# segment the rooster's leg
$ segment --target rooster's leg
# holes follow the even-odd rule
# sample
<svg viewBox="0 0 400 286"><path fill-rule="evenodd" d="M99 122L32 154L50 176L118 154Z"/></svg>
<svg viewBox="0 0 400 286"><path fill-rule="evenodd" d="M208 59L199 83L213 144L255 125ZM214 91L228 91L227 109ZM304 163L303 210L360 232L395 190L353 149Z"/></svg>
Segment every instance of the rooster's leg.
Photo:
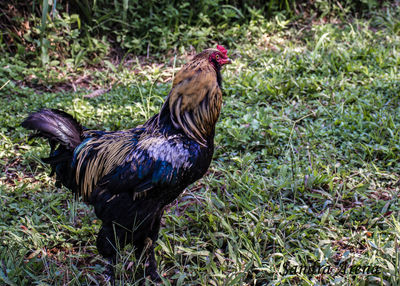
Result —
<svg viewBox="0 0 400 286"><path fill-rule="evenodd" d="M114 273L115 258L106 258L107 262L106 268L104 272L104 274L106 282L110 282L111 285L115 285L115 271Z"/></svg>
<svg viewBox="0 0 400 286"><path fill-rule="evenodd" d="M151 280L154 282L161 282L161 278L157 271L157 263L155 259L154 248L153 241L150 240L152 239L148 239L149 246L148 244L146 251L146 256L147 260L145 264L146 270L146 275L150 276Z"/></svg>
<svg viewBox="0 0 400 286"><path fill-rule="evenodd" d="M160 224L161 216L155 215L150 223L148 231L144 239L142 238L136 241L134 245L135 249L135 254L137 261L141 261L143 264L145 272L145 276L150 278L153 282L160 282L161 279L157 271L157 263L155 259L154 249L154 245L158 237L158 233L160 228Z"/></svg>
<svg viewBox="0 0 400 286"><path fill-rule="evenodd" d="M159 275L157 271L157 263L155 258L154 247L155 242L157 241L159 232L161 219L163 213L163 209L159 214L155 216L150 233L149 232L149 237L146 238L145 242L146 256L146 260L145 264L146 268L146 275L149 275L152 281L156 282L160 282L161 281L161 277Z"/></svg>
<svg viewBox="0 0 400 286"><path fill-rule="evenodd" d="M117 227L114 233L114 228L112 224L103 224L98 235L97 242L97 248L100 254L107 260L107 264L104 273L105 279L111 283L111 285L114 285L115 277L114 269L116 261L116 247L115 238L118 238L120 241L119 237L121 233Z"/></svg>

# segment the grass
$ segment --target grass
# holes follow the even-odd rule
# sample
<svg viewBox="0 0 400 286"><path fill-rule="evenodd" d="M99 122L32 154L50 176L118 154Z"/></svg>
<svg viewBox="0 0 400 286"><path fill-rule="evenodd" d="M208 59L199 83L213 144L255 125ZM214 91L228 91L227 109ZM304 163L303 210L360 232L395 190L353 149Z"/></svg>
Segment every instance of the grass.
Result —
<svg viewBox="0 0 400 286"><path fill-rule="evenodd" d="M400 257L399 249L400 229L399 215L400 153L400 38L397 8L387 13L378 13L369 20L355 20L350 23L319 22L301 29L282 27L249 42L229 50L236 62L224 70L224 106L217 128L215 156L207 176L190 187L166 212L156 251L159 268L166 285L400 285L398 270ZM49 151L44 141L27 143L28 133L18 125L28 113L43 107L59 108L71 113L87 127L113 130L136 126L158 110L171 85L167 80L173 72L172 67L149 66L134 76L125 70L117 73L121 83L99 97L85 99L86 89L75 92L38 92L5 79L0 94L3 103L0 107L0 158L2 165L0 183L0 280L7 285L100 285L105 263L95 248L95 237L100 225L91 208L72 198L68 191L54 187L54 179L48 177L49 169L39 161ZM134 285L134 273L138 271L131 248L121 250L117 273L120 285ZM329 274L296 273L296 267L314 265L335 270ZM376 267L375 273L349 273L351 267ZM338 271L343 266L347 273Z"/></svg>

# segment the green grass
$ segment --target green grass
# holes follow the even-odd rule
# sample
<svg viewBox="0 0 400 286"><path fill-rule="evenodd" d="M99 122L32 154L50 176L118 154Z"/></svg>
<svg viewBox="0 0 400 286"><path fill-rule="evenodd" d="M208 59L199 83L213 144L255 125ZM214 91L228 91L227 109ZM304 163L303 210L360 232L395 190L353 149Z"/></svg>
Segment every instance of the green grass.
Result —
<svg viewBox="0 0 400 286"><path fill-rule="evenodd" d="M400 285L399 273L400 205L399 199L400 183L400 35L397 9L393 11L376 15L369 20L355 20L351 23L324 23L307 26L302 30L284 27L230 50L236 62L224 70L224 106L217 128L215 156L208 175L189 188L166 212L156 252L160 272L166 285ZM0 186L0 281L10 285L100 285L104 262L95 249L95 237L100 225L91 208L73 198L68 191L54 187L54 179L48 177L49 169L38 160L49 151L44 141L27 143L27 132L18 125L28 113L43 107L60 108L72 114L88 127L112 130L136 126L158 110L171 85L160 80L172 75L171 67L154 68L150 66L135 76L125 71L116 73L122 83L101 96L90 99L82 97L87 91L50 93L24 88L12 81L1 87L0 96L3 103L0 107L0 159L2 164ZM285 265L312 265L339 267L343 265L378 267L378 274L335 274L313 275L285 273ZM134 273L138 272L131 248L122 250L117 275L121 285L133 285Z"/></svg>

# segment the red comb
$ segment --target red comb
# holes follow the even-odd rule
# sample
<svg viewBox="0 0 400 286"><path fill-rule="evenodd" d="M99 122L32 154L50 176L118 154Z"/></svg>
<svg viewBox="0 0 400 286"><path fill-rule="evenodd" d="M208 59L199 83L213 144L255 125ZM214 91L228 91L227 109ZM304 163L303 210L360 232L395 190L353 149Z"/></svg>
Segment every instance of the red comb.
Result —
<svg viewBox="0 0 400 286"><path fill-rule="evenodd" d="M225 56L227 56L227 50L222 46L221 45L217 45L217 49Z"/></svg>

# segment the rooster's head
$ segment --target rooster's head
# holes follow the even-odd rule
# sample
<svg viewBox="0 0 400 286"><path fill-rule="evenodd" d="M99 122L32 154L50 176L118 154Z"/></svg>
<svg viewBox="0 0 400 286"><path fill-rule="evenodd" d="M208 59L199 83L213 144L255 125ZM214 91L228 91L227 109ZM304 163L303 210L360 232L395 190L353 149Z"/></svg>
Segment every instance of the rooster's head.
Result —
<svg viewBox="0 0 400 286"><path fill-rule="evenodd" d="M212 139L216 122L220 112L222 101L222 94L221 90L222 84L221 67L232 62L227 55L227 50L218 44L216 49L213 48L207 49L198 54L179 71L176 75L173 82L172 89L166 101L161 110L160 114L169 114L171 120L176 129L181 129L191 138L197 141L201 146L207 146L207 139Z"/></svg>
<svg viewBox="0 0 400 286"><path fill-rule="evenodd" d="M216 70L221 69L222 66L226 64L230 64L231 62L227 55L227 51L223 46L217 45L217 50L211 49L210 50L211 53L209 57L209 61L213 66Z"/></svg>

